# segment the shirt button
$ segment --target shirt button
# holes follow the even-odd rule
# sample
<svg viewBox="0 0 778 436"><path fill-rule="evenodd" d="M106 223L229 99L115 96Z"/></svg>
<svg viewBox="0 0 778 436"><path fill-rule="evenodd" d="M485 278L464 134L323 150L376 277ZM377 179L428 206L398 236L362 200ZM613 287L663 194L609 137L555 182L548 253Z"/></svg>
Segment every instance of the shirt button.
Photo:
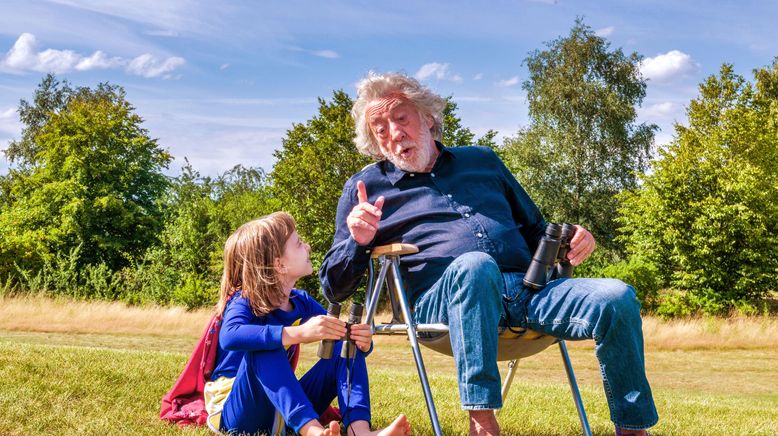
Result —
<svg viewBox="0 0 778 436"><path fill-rule="evenodd" d="M453 197L452 194L447 194L447 197L450 199Z"/></svg>
<svg viewBox="0 0 778 436"><path fill-rule="evenodd" d="M410 177L414 177L416 175L414 173L410 173L409 175Z"/></svg>
<svg viewBox="0 0 778 436"><path fill-rule="evenodd" d="M478 233L475 235L479 238L482 238L483 236L483 234L479 232L480 233Z"/></svg>
<svg viewBox="0 0 778 436"><path fill-rule="evenodd" d="M369 249L368 249L364 251L366 252L364 253L368 254L372 251Z"/></svg>
<svg viewBox="0 0 778 436"><path fill-rule="evenodd" d="M465 213L464 215L467 219L468 217L469 219L470 215L469 213Z"/></svg>
<svg viewBox="0 0 778 436"><path fill-rule="evenodd" d="M433 171L433 173L431 173L431 177L434 177L432 178L436 177L436 175Z"/></svg>

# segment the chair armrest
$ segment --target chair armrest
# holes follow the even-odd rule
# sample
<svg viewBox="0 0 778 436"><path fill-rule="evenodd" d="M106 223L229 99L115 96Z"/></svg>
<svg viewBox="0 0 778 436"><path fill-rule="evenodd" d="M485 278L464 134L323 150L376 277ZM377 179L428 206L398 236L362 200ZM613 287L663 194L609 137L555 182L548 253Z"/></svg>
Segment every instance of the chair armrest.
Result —
<svg viewBox="0 0 778 436"><path fill-rule="evenodd" d="M371 257L374 259L386 255L401 255L418 253L419 251L418 247L414 245L410 244L398 243L392 243L394 244L389 244L375 247L372 252Z"/></svg>

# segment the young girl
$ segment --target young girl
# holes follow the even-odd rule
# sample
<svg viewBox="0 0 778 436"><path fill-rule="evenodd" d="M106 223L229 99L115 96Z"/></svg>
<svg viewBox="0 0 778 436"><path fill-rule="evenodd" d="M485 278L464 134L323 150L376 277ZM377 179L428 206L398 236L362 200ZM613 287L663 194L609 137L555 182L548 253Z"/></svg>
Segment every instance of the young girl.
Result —
<svg viewBox="0 0 778 436"><path fill-rule="evenodd" d="M323 339L338 340L346 334L345 322L326 316L326 310L304 291L293 288L297 280L312 273L309 245L299 239L292 216L283 212L278 212L244 224L227 239L224 251L224 268L217 310L224 315L219 335L216 365L205 391L208 413L214 417L220 413L220 422L214 425L222 432L251 434L271 431L276 409L280 412L286 423L301 435L340 435L340 427L336 421L324 428L317 419L337 396L348 435L410 435L410 425L404 415L400 415L390 426L382 430L371 432L368 384L365 356L371 345L371 329L365 324L351 326L351 339L356 343L358 350L354 359L340 359L340 343L335 344L332 359L320 359L299 381L295 376L289 360L298 344L317 342ZM352 381L348 390L347 375Z"/></svg>

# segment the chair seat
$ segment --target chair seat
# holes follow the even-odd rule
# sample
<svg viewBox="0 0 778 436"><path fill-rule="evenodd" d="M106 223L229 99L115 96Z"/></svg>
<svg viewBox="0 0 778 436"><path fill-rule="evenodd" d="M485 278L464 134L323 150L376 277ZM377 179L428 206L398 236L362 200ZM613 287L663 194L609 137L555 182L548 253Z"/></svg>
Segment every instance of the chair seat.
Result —
<svg viewBox="0 0 778 436"><path fill-rule="evenodd" d="M498 344L497 361L503 361L518 360L531 356L540 352L557 342L557 338L545 335L529 330L522 335L517 335L507 330L498 337ZM430 338L424 337L419 337L419 343L433 350L446 355L453 356L449 335L448 333L443 333Z"/></svg>
<svg viewBox="0 0 778 436"><path fill-rule="evenodd" d="M532 330L525 329L518 331L505 329L498 337L498 350L497 361L504 361L518 360L531 356L540 352L557 342L557 338L545 335ZM443 324L417 324L416 328L419 343L432 350L453 357L447 325ZM380 335L407 334L407 325L401 322L393 323L379 324L375 326L375 334Z"/></svg>

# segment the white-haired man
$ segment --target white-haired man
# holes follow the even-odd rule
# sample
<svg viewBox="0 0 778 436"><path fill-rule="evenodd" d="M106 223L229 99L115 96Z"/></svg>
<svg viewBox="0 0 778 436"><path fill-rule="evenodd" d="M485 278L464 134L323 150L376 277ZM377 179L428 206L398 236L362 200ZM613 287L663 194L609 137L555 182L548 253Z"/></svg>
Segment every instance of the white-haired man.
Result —
<svg viewBox="0 0 778 436"><path fill-rule="evenodd" d="M327 298L336 302L347 298L356 288L367 267L372 247L398 241L418 245L419 253L403 257L402 271L417 322L448 324L457 371L461 406L470 413L470 434L500 434L493 410L501 408L500 379L496 361L498 331L509 326L527 328L567 340L594 339L610 411L618 434L645 434L645 429L656 424L658 417L645 373L640 308L633 288L615 279L561 279L550 282L542 291L534 292L522 285L522 279L547 224L536 206L495 153L486 147L445 147L440 141L445 100L405 74L371 74L358 85L358 98L352 110L357 129L356 144L360 151L379 160L348 179L339 202L334 243L325 258L319 275ZM582 263L595 249L595 240L587 230L578 225L569 254L573 266Z"/></svg>

